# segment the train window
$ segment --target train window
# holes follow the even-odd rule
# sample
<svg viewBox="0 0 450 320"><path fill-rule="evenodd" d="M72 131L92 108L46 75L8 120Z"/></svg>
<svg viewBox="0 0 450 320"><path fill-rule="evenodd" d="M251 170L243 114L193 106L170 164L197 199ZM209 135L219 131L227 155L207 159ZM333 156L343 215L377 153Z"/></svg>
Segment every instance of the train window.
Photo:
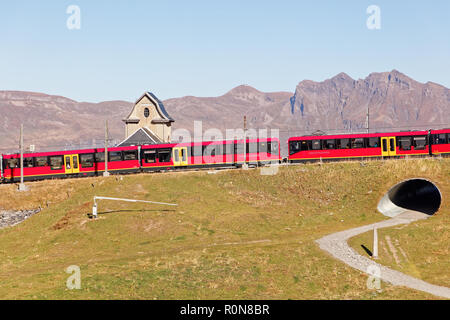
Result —
<svg viewBox="0 0 450 320"><path fill-rule="evenodd" d="M74 169L78 169L78 158L77 156L73 156L73 163Z"/></svg>
<svg viewBox="0 0 450 320"><path fill-rule="evenodd" d="M411 137L403 136L405 137L398 137L397 139L400 150L411 150L412 141Z"/></svg>
<svg viewBox="0 0 450 320"><path fill-rule="evenodd" d="M193 157L194 156L202 156L203 154L203 149L201 145L194 145L192 148Z"/></svg>
<svg viewBox="0 0 450 320"><path fill-rule="evenodd" d="M351 146L350 139L346 138L342 139L337 139L337 149L350 149Z"/></svg>
<svg viewBox="0 0 450 320"><path fill-rule="evenodd" d="M233 155L234 153L234 144L232 143L228 143L224 145L224 154Z"/></svg>
<svg viewBox="0 0 450 320"><path fill-rule="evenodd" d="M427 145L427 141L426 136L418 136L413 138L414 140L414 144L415 150L423 150L425 149Z"/></svg>
<svg viewBox="0 0 450 320"><path fill-rule="evenodd" d="M278 154L278 148L279 150L278 142L276 141L271 141L273 142L268 142L268 147L269 153L274 154Z"/></svg>
<svg viewBox="0 0 450 320"><path fill-rule="evenodd" d="M94 163L94 154L81 154L80 157L80 163L82 168L86 168L93 167Z"/></svg>
<svg viewBox="0 0 450 320"><path fill-rule="evenodd" d="M301 146L300 144L301 150L302 151L307 151L312 149L312 141L310 140L308 141L301 141Z"/></svg>
<svg viewBox="0 0 450 320"><path fill-rule="evenodd" d="M53 156L49 157L50 166L52 170L57 170L62 169L63 165L63 156Z"/></svg>
<svg viewBox="0 0 450 320"><path fill-rule="evenodd" d="M171 149L159 149L158 152L158 156L159 162L170 162L171 160Z"/></svg>
<svg viewBox="0 0 450 320"><path fill-rule="evenodd" d="M100 153L95 153L95 161L98 162L105 162L105 153L103 152L98 152Z"/></svg>
<svg viewBox="0 0 450 320"><path fill-rule="evenodd" d="M351 148L353 149L360 148L364 148L364 138L352 138L351 141Z"/></svg>
<svg viewBox="0 0 450 320"><path fill-rule="evenodd" d="M435 140L435 144L446 144L447 142L446 134L439 134L434 136L436 137Z"/></svg>
<svg viewBox="0 0 450 320"><path fill-rule="evenodd" d="M65 156L66 169L71 169L70 156Z"/></svg>
<svg viewBox="0 0 450 320"><path fill-rule="evenodd" d="M7 160L8 166L8 167L12 169L13 168L19 168L19 159L15 158L12 158Z"/></svg>
<svg viewBox="0 0 450 320"><path fill-rule="evenodd" d="M290 149L289 151L290 155L297 153L299 150L300 152L300 143L302 142L298 141L291 141L289 144L289 149Z"/></svg>
<svg viewBox="0 0 450 320"><path fill-rule="evenodd" d="M45 157L36 157L35 160L35 166L38 167L43 167L48 166L48 158L44 156Z"/></svg>
<svg viewBox="0 0 450 320"><path fill-rule="evenodd" d="M124 160L137 160L138 156L137 158L137 151L135 150L131 150L129 151L125 151L123 152L124 156Z"/></svg>
<svg viewBox="0 0 450 320"><path fill-rule="evenodd" d="M247 153L257 153L258 151L258 144L253 142L251 143L247 143L246 146Z"/></svg>
<svg viewBox="0 0 450 320"><path fill-rule="evenodd" d="M147 163L155 163L156 161L156 150L147 150L145 151L144 152L144 162Z"/></svg>
<svg viewBox="0 0 450 320"><path fill-rule="evenodd" d="M242 143L237 143L235 146L236 154L244 154L244 144Z"/></svg>
<svg viewBox="0 0 450 320"><path fill-rule="evenodd" d="M335 149L336 147L336 140L332 139L328 139L326 140L322 140L323 144L323 149Z"/></svg>
<svg viewBox="0 0 450 320"><path fill-rule="evenodd" d="M223 155L223 144L216 144L214 145L215 155Z"/></svg>
<svg viewBox="0 0 450 320"><path fill-rule="evenodd" d="M269 151L267 142L259 142L258 145L258 152L261 153L268 153L268 151Z"/></svg>
<svg viewBox="0 0 450 320"><path fill-rule="evenodd" d="M33 159L34 158L28 157L27 158L23 158L23 165L24 169L26 167L32 167L34 166Z"/></svg>
<svg viewBox="0 0 450 320"><path fill-rule="evenodd" d="M122 161L122 152L120 151L112 151L114 152L109 152L109 161L112 162L118 161Z"/></svg>
<svg viewBox="0 0 450 320"><path fill-rule="evenodd" d="M218 146L220 145L211 144L203 146L203 156L214 156L220 153L216 150L220 147Z"/></svg>
<svg viewBox="0 0 450 320"><path fill-rule="evenodd" d="M370 137L369 139L368 137L367 143L367 147L370 148L376 148L380 147L380 138L378 137Z"/></svg>
<svg viewBox="0 0 450 320"><path fill-rule="evenodd" d="M321 150L321 140L312 140L312 150Z"/></svg>

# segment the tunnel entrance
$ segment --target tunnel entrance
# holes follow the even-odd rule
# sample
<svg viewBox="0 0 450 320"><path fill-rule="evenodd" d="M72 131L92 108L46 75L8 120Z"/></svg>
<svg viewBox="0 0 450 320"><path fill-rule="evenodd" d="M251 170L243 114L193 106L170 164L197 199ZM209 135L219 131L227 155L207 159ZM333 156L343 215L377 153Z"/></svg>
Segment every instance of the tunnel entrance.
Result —
<svg viewBox="0 0 450 320"><path fill-rule="evenodd" d="M409 210L417 211L429 215L433 215L439 210L442 199L441 194L437 186L433 183L425 179L416 178L407 180L400 183L391 188L385 196L383 197L378 205L378 210L386 216L392 217Z"/></svg>

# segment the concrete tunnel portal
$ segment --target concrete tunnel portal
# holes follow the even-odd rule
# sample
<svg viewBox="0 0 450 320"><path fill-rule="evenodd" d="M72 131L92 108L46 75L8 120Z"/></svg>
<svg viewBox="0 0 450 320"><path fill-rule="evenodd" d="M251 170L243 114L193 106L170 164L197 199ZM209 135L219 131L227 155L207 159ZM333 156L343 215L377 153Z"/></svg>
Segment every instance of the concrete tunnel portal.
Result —
<svg viewBox="0 0 450 320"><path fill-rule="evenodd" d="M431 216L437 212L441 206L442 198L441 192L435 184L428 180L419 178L409 179L399 183L392 187L380 201L377 208L384 215L391 217L397 216L397 215L410 210L424 213Z"/></svg>

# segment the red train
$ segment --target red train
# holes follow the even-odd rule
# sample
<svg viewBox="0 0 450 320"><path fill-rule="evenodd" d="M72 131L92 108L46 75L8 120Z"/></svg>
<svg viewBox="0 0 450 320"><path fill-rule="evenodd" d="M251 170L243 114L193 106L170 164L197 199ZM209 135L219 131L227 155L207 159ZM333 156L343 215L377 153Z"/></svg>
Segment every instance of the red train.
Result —
<svg viewBox="0 0 450 320"><path fill-rule="evenodd" d="M219 141L196 143L165 144L108 148L108 170L112 173L132 173L152 171L161 171L192 168L223 167L238 167L245 163L266 164L280 161L280 145L278 139L271 138L267 139L247 139L246 155L244 160L244 140ZM24 154L23 165L24 181L85 176L95 176L101 174L105 171L105 149L87 149L79 150ZM1 175L4 182L15 182L20 181L20 155L16 154L2 155L1 168Z"/></svg>
<svg viewBox="0 0 450 320"><path fill-rule="evenodd" d="M300 162L321 161L358 158L360 159L371 158L383 158L387 157L400 158L407 156L418 156L437 155L450 156L450 129L443 130L415 131L402 132L359 134L308 136L293 137L288 139L289 151L288 161L292 163Z"/></svg>
<svg viewBox="0 0 450 320"><path fill-rule="evenodd" d="M180 170L188 168L241 167L244 163L263 164L281 162L279 139L272 138L267 139L247 139L245 160L244 156L244 140L236 140L195 143L165 144L108 148L108 170L112 173L131 173L155 171ZM289 163L320 161L330 161L343 159L392 158L401 158L407 156L450 156L450 129L438 130L361 134L329 135L293 137L288 140L289 155L287 159ZM105 150L100 148L79 150L24 154L24 181L72 177L95 176L105 172ZM10 154L0 156L0 169L2 182L16 182L20 180L20 154Z"/></svg>

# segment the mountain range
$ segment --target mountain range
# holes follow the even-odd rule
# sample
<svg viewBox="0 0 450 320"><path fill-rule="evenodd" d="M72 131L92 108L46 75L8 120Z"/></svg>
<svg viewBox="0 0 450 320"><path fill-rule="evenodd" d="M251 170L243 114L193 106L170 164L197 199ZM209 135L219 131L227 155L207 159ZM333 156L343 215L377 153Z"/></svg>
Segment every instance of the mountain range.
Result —
<svg viewBox="0 0 450 320"><path fill-rule="evenodd" d="M312 134L318 130L327 134L367 131L367 112L369 112L369 132L411 130L450 127L450 89L432 82L420 83L396 70L388 72L371 73L364 79L355 80L343 72L322 82L307 80L300 81L294 92L263 92L246 85L241 85L218 97L199 97L189 96L170 99L163 101L167 111L176 120L172 129L189 129L192 133L194 121L202 121L202 129L219 128L225 136L225 129L243 128L243 117L247 117L247 128L264 129L278 129L282 143L282 153L286 155L285 141L291 136ZM0 109L3 115L0 124L0 152L15 152L18 148L20 124L24 123L24 141L26 146L35 145L37 150L60 150L74 148L87 148L91 146L102 146L104 137L104 120L108 120L110 137L116 142L120 142L124 137L124 125L121 120L130 112L134 102L122 101L109 101L98 103L78 102L64 97L31 92L15 91L0 91Z"/></svg>

